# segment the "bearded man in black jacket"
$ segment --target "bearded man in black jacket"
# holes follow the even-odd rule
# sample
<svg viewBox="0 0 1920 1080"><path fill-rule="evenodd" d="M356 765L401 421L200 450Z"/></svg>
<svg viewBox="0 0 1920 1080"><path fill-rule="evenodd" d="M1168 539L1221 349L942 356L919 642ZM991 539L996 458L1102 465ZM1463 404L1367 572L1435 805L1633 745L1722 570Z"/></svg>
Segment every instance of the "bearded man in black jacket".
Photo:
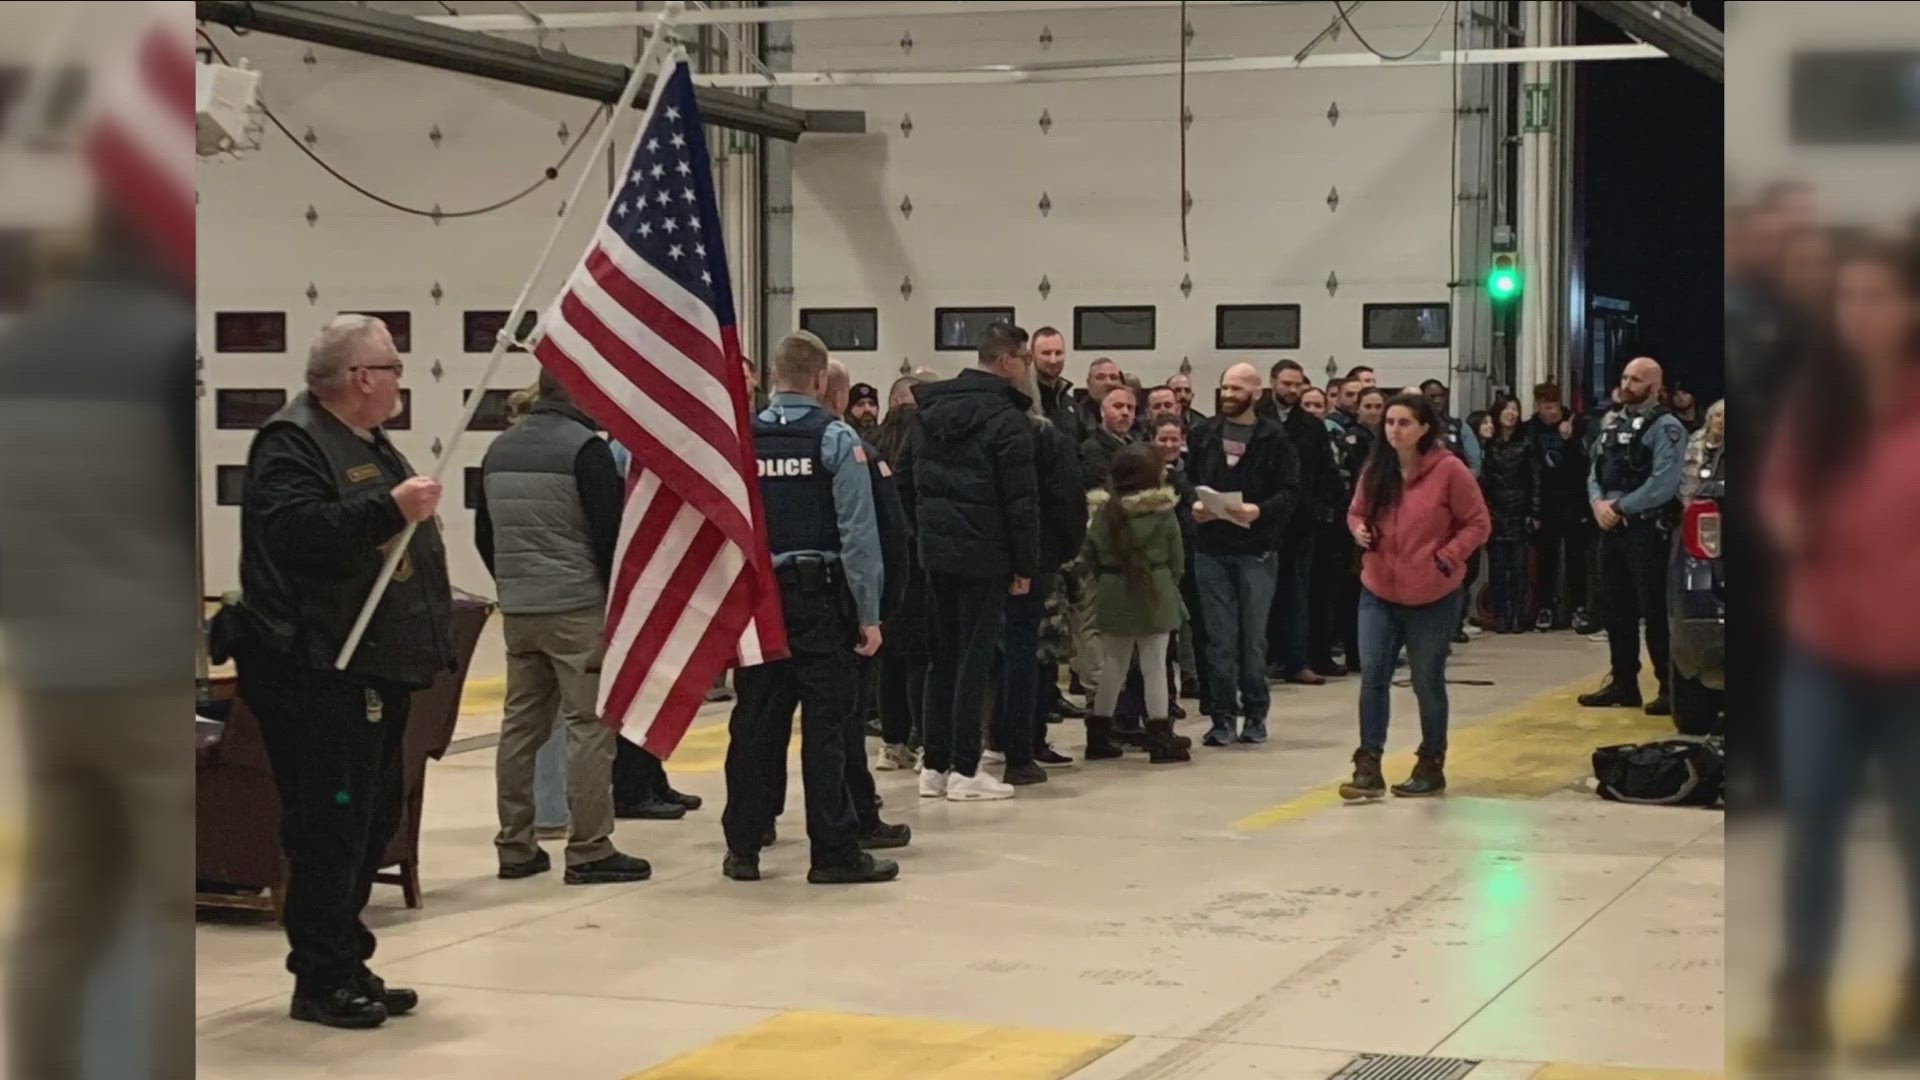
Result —
<svg viewBox="0 0 1920 1080"><path fill-rule="evenodd" d="M1322 685L1326 678L1308 665L1309 603L1316 527L1330 520L1344 520L1345 503L1339 471L1324 422L1299 407L1300 398L1309 384L1303 367L1291 359L1281 359L1270 369L1271 389L1261 408L1262 415L1277 421L1284 430L1298 460L1301 502L1282 533L1278 583L1270 611L1268 631L1269 659L1277 676L1295 684Z"/></svg>

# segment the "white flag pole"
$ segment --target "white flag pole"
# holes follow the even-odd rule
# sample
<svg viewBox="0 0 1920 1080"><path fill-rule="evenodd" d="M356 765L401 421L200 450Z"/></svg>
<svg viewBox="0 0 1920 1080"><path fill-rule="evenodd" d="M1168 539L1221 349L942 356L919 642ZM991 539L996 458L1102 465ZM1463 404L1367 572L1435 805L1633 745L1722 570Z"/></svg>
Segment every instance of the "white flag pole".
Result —
<svg viewBox="0 0 1920 1080"><path fill-rule="evenodd" d="M589 165L581 169L567 201L567 209L551 231L543 251L508 314L482 376L435 465L431 478L441 480L513 338L517 324L532 292L545 271L559 239L572 218L591 168L611 141L618 120L632 106L648 72L656 66L663 53L671 55L670 29L685 8L682 0L669 0L655 21L654 30L613 109L592 152L582 159ZM343 670L348 666L419 524L410 522L395 543L336 660L336 669ZM667 81L663 73L656 82L648 109L642 118L641 131L656 108Z"/></svg>

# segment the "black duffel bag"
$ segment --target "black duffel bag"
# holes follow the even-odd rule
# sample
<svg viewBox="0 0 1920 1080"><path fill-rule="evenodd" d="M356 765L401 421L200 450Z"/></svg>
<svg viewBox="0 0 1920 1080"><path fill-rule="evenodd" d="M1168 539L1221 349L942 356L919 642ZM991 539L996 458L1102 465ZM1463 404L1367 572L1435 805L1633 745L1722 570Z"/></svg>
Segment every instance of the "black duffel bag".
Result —
<svg viewBox="0 0 1920 1080"><path fill-rule="evenodd" d="M1609 746L1593 751L1592 761L1598 794L1604 799L1634 804L1680 806L1715 806L1723 800L1726 772L1723 740L1718 736L1705 738L1680 737L1646 743Z"/></svg>

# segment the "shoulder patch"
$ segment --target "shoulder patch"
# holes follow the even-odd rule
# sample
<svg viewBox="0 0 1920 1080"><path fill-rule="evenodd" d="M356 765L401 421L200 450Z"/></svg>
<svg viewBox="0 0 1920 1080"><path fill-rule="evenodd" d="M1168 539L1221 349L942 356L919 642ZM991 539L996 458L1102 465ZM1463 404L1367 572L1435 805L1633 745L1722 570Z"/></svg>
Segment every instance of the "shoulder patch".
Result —
<svg viewBox="0 0 1920 1080"><path fill-rule="evenodd" d="M852 450L852 456L860 464L865 465L868 461L864 446L856 443Z"/></svg>
<svg viewBox="0 0 1920 1080"><path fill-rule="evenodd" d="M883 478L890 478L894 475L888 463L883 460L879 462L878 467L880 474Z"/></svg>

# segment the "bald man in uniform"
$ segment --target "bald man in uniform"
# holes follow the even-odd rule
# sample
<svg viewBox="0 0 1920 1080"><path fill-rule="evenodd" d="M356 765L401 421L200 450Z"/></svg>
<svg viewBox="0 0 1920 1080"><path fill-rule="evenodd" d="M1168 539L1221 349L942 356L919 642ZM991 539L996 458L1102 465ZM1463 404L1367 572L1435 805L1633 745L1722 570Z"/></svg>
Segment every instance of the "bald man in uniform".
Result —
<svg viewBox="0 0 1920 1080"><path fill-rule="evenodd" d="M1646 623L1646 642L1658 683L1658 695L1644 706L1648 715L1669 716L1669 634L1667 596L1667 572L1670 543L1680 515L1679 495L1687 437L1683 423L1662 404L1663 372L1657 361L1644 356L1631 361L1623 371L1614 408L1603 419L1588 481L1589 502L1600 533L1598 555L1601 617L1609 639L1612 671L1603 688L1578 699L1586 707L1641 707L1639 623Z"/></svg>

